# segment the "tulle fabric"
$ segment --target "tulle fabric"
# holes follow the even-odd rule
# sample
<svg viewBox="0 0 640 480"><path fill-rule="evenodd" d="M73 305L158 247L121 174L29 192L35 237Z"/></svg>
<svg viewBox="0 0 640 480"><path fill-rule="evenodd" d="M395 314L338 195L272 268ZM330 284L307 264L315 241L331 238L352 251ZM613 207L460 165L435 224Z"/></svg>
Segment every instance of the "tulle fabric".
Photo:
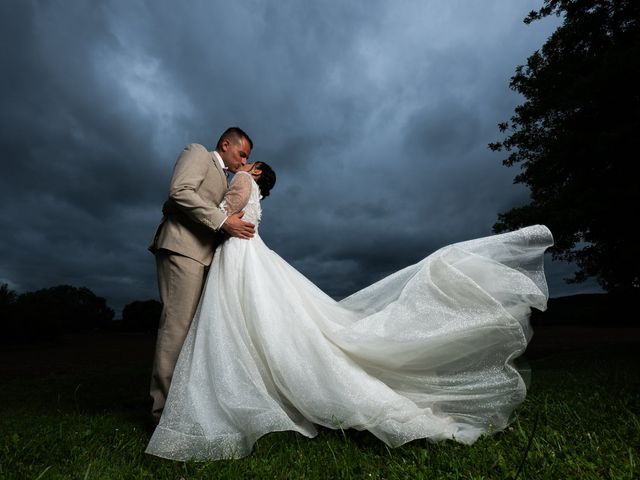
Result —
<svg viewBox="0 0 640 480"><path fill-rule="evenodd" d="M145 452L176 460L238 458L249 455L257 438L272 431L294 430L310 438L317 434L316 425L334 428L367 430L393 448L420 437L436 441L450 439L471 445L479 436L505 429L513 409L523 401L527 387L512 363L525 349L532 334L529 322L530 307L545 310L548 294L543 269L543 253L553 242L548 228L538 225L512 232L450 245L337 303L265 245L258 235L249 241L232 238L224 243L215 255L200 304L177 363L165 410Z"/></svg>

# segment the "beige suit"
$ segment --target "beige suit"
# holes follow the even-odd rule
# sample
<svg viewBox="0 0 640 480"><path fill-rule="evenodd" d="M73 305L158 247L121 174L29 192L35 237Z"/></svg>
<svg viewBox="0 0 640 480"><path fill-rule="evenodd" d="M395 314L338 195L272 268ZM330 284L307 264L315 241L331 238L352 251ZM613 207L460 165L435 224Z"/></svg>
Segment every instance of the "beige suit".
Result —
<svg viewBox="0 0 640 480"><path fill-rule="evenodd" d="M155 254L160 295L163 306L159 327L151 379L150 394L153 400L152 414L158 419L162 412L177 359L199 301L208 267L211 263L215 249L223 238L219 229L227 215L218 208L227 189L226 174L213 154L198 144L189 144L182 152L175 165L170 186L169 197L178 212L166 215L159 224L149 249Z"/></svg>

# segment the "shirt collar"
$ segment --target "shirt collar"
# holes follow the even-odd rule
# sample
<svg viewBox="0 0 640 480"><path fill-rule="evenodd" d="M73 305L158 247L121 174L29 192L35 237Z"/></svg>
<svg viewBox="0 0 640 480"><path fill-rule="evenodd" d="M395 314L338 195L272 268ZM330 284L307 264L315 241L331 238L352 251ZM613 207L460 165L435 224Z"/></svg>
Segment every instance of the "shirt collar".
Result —
<svg viewBox="0 0 640 480"><path fill-rule="evenodd" d="M225 166L224 162L218 152L214 150L212 153L214 158L215 158L221 168L226 172L229 169Z"/></svg>

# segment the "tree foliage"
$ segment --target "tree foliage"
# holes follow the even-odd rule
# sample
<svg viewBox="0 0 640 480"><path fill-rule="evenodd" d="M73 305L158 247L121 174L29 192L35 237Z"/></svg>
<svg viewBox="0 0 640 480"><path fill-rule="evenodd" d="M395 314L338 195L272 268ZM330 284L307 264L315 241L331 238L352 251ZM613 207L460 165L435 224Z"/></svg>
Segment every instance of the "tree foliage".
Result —
<svg viewBox="0 0 640 480"><path fill-rule="evenodd" d="M529 23L551 15L562 16L563 22L540 49L528 58L526 65L518 66L509 87L524 96L525 102L517 107L510 121L500 124L499 128L506 136L503 140L489 145L491 149L510 153L503 163L507 166L520 165L521 171L513 181L527 186L531 193L531 203L500 214L493 231L500 232L536 223L546 224L554 234L555 245L551 251L554 258L575 262L579 269L570 282L581 282L593 276L606 291L639 291L640 284L636 237L633 232L638 211L640 189L636 177L640 139L640 5L637 0L546 0L541 10L531 12L524 22Z"/></svg>
<svg viewBox="0 0 640 480"><path fill-rule="evenodd" d="M110 323L114 315L113 310L108 307L104 298L96 296L90 289L82 287L80 288L67 285L60 285L53 287L39 290L18 295L10 306L2 320L2 328L8 339L18 340L50 339L62 333L71 333L86 332L101 329Z"/></svg>
<svg viewBox="0 0 640 480"><path fill-rule="evenodd" d="M0 286L0 308L9 306L15 302L17 296L16 292L10 289L8 283L2 283Z"/></svg>
<svg viewBox="0 0 640 480"><path fill-rule="evenodd" d="M147 300L145 301L135 301L128 304L123 308L122 315L122 321L126 330L135 331L153 332L157 330L162 309L162 304L156 300Z"/></svg>

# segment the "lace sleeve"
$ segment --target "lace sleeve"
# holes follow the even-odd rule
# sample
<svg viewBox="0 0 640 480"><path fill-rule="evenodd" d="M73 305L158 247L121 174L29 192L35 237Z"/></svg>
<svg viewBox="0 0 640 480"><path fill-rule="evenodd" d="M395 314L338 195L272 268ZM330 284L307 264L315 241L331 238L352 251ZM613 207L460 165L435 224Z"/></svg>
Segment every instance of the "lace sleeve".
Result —
<svg viewBox="0 0 640 480"><path fill-rule="evenodd" d="M235 174L220 206L226 213L228 215L241 211L246 205L249 199L251 191L251 186L253 179L249 173L241 171Z"/></svg>

